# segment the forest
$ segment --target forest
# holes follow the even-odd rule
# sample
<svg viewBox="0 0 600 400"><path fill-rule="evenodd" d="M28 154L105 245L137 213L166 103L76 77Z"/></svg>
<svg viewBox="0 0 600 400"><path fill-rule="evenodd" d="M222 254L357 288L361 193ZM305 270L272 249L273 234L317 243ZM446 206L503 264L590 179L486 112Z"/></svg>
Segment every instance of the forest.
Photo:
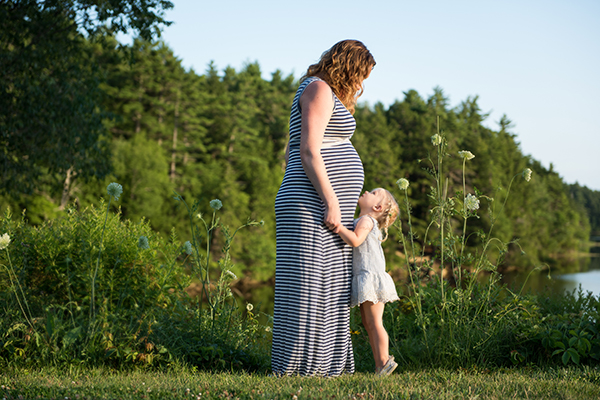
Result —
<svg viewBox="0 0 600 400"><path fill-rule="evenodd" d="M365 190L380 186L389 189L400 203L401 215L384 245L390 272L405 271L409 279L396 282L400 300L387 305L382 319L389 334L389 349L400 366L390 378L376 378L372 351L359 308L351 308L349 329L357 372L333 379L273 376L271 369L272 312L262 299L245 296L271 289L275 267L274 200L284 174L289 111L300 77L276 71L266 76L257 62L219 71L211 62L203 72L186 69L173 50L160 40L160 29L170 24L163 16L174 4L165 0L0 0L0 398L31 398L218 399L311 398L385 399L394 398L599 398L600 300L591 292L578 291L532 293L505 285L500 278L507 270L560 269L561 260L584 254L600 239L600 192L563 180L551 164L548 169L531 155L523 154L511 120L504 115L492 130L475 96L452 106L441 87L424 96L413 90L398 94L393 105L359 103L355 115L358 127L352 139L365 167ZM117 42L116 34L130 32L137 38L130 46ZM247 283L253 293L238 290Z"/></svg>
<svg viewBox="0 0 600 400"><path fill-rule="evenodd" d="M265 80L258 62L248 64L238 71L230 67L218 71L212 63L202 73L185 69L174 51L153 36L150 27L163 21L156 15L134 20L140 35L131 46L118 43L112 30L85 17L80 24L72 23L77 13L49 15L34 7L35 2L12 3L14 8L0 7L2 26L0 70L0 169L0 209L23 215L33 225L60 218L69 207L84 208L98 205L108 183L119 182L125 190L117 206L123 218L135 223L144 220L165 237L173 235L184 241L191 236L185 210L173 198L175 192L191 204L198 201L200 213L210 213L209 200L222 200L221 220L229 226L239 226L249 219L265 222L238 237L232 253L235 274L262 281L273 277L275 266L275 242L274 199L284 172L284 153L288 132L289 107L300 77L274 72ZM352 140L365 166L365 189L380 187L393 188L400 177L412 182L407 192L412 206L414 227L424 228L429 216L428 199L431 183L426 160L431 149L431 136L440 130L448 142L450 187L462 187L461 162L456 152L467 149L476 155L466 178L467 189L491 196L497 204L507 200L502 218L495 222L495 233L503 242L519 241L520 248L510 247L504 264L524 268L587 251L589 236L600 235L600 193L575 184L567 184L552 167L546 168L531 155L523 155L510 118L504 115L493 130L483 125L488 116L479 106L477 97L468 98L452 107L442 88L436 87L428 97L411 90L400 94L394 104L360 104L356 109L357 130ZM534 173L528 185L516 182L507 191L513 177L529 167ZM486 230L492 221L484 211L471 230ZM385 246L390 255L400 248L397 229Z"/></svg>

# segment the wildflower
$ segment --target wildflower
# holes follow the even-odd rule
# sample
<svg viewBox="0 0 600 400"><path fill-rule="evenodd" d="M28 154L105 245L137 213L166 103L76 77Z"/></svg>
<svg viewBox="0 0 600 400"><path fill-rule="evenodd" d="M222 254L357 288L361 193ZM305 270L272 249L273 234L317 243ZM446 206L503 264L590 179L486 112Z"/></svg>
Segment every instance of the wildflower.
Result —
<svg viewBox="0 0 600 400"><path fill-rule="evenodd" d="M533 171L529 168L526 168L523 172L523 176L526 181L529 182L531 178L532 172Z"/></svg>
<svg viewBox="0 0 600 400"><path fill-rule="evenodd" d="M247 311L249 311L249 312L253 310L254 306L253 308L253 304L249 303L248 303L246 307Z"/></svg>
<svg viewBox="0 0 600 400"><path fill-rule="evenodd" d="M464 150L458 152L459 156L464 159L469 160L473 159L475 156L469 151Z"/></svg>
<svg viewBox="0 0 600 400"><path fill-rule="evenodd" d="M199 213L195 216L199 219L202 219L202 213Z"/></svg>
<svg viewBox="0 0 600 400"><path fill-rule="evenodd" d="M6 249L8 246L11 240L9 235L7 234L9 233L6 233L1 236L0 237L0 250Z"/></svg>
<svg viewBox="0 0 600 400"><path fill-rule="evenodd" d="M113 197L116 201L118 201L120 196L123 192L123 189L121 185L117 183L113 182L114 183L110 183L107 187L107 191L109 195Z"/></svg>
<svg viewBox="0 0 600 400"><path fill-rule="evenodd" d="M265 329L266 332L270 332L271 330L271 328L267 326Z"/></svg>
<svg viewBox="0 0 600 400"><path fill-rule="evenodd" d="M228 270L226 270L225 273L229 275L232 279L237 279L237 277L232 271Z"/></svg>
<svg viewBox="0 0 600 400"><path fill-rule="evenodd" d="M400 189L401 190L405 190L407 189L409 185L409 181L408 180L404 178L401 178L397 180L397 184Z"/></svg>
<svg viewBox="0 0 600 400"><path fill-rule="evenodd" d="M220 210L222 207L222 202L218 199L214 199L210 201L210 207L214 209L215 210Z"/></svg>
<svg viewBox="0 0 600 400"><path fill-rule="evenodd" d="M149 242L147 237L145 236L140 236L138 240L138 248L143 249L141 250L148 249L149 249Z"/></svg>
<svg viewBox="0 0 600 400"><path fill-rule="evenodd" d="M192 253L192 245L190 241L186 241L183 247L185 252L189 255L193 254Z"/></svg>
<svg viewBox="0 0 600 400"><path fill-rule="evenodd" d="M474 211L478 209L479 209L479 201L476 196L473 195L469 193L466 197L465 200L465 208L470 211Z"/></svg>
<svg viewBox="0 0 600 400"><path fill-rule="evenodd" d="M432 143L435 146L439 146L442 142L442 137L438 134L436 134L431 137Z"/></svg>

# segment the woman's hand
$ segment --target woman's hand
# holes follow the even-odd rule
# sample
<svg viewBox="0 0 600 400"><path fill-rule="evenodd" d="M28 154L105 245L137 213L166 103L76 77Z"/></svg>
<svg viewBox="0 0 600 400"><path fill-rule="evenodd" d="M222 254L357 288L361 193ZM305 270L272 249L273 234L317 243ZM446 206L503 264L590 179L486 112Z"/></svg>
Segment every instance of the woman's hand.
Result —
<svg viewBox="0 0 600 400"><path fill-rule="evenodd" d="M327 227L335 233L339 233L341 225L342 227L341 220L341 212L339 204L335 203L326 207L324 215L324 222Z"/></svg>

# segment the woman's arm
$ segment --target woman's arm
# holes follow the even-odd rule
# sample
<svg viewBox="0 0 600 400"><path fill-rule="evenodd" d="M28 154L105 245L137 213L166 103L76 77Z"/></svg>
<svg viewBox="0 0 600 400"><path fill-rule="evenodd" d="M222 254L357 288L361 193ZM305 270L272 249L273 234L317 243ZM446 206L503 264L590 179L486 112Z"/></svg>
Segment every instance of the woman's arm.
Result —
<svg viewBox="0 0 600 400"><path fill-rule="evenodd" d="M351 231L342 225L340 227L339 234L346 243L352 247L357 247L364 242L366 238L369 233L373 228L373 221L369 218L360 218L356 224L354 231Z"/></svg>
<svg viewBox="0 0 600 400"><path fill-rule="evenodd" d="M337 197L329 180L323 159L321 155L321 148L325 130L333 112L334 104L333 95L331 89L325 81L315 81L307 86L300 99L300 104L302 116L300 152L303 167L308 177L326 206L324 218L324 224L337 234L341 225L341 213Z"/></svg>

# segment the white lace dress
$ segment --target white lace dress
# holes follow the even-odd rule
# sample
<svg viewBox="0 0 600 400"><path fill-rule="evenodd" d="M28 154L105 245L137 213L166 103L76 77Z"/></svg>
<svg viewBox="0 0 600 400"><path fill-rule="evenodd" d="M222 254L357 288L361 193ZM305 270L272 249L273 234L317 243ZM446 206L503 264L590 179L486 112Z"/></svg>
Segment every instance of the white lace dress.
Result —
<svg viewBox="0 0 600 400"><path fill-rule="evenodd" d="M360 218L370 218L373 222L373 227L362 244L353 249L353 271L351 301L350 308L359 305L366 301L376 303L381 302L385 303L393 301L399 300L395 286L392 277L385 271L385 259L380 239L382 234L375 219L368 215ZM355 227L359 219L354 220Z"/></svg>

